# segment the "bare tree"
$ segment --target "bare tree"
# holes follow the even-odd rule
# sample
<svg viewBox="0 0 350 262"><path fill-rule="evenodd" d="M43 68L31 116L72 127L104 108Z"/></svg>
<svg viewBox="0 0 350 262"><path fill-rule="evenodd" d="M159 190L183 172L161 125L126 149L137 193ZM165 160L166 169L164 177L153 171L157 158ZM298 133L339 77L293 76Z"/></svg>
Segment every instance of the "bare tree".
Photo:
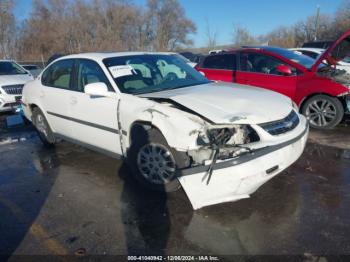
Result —
<svg viewBox="0 0 350 262"><path fill-rule="evenodd" d="M256 44L257 41L255 37L250 33L248 29L240 25L236 24L234 27L233 34L233 42L235 46L248 45L252 44Z"/></svg>
<svg viewBox="0 0 350 262"><path fill-rule="evenodd" d="M208 18L205 18L206 28L205 34L207 45L207 47L210 51L210 49L214 49L217 43L217 30L213 30L210 25L209 22Z"/></svg>
<svg viewBox="0 0 350 262"><path fill-rule="evenodd" d="M332 32L332 36L334 39L337 38L347 30L350 28L350 0L343 0L342 4L341 4L336 13Z"/></svg>
<svg viewBox="0 0 350 262"><path fill-rule="evenodd" d="M15 19L13 13L13 1L11 0L0 0L0 57L6 57L4 58L13 57L15 54L14 45L16 38L16 30Z"/></svg>
<svg viewBox="0 0 350 262"><path fill-rule="evenodd" d="M148 0L148 9L147 14L149 21L151 30L151 34L149 36L153 41L153 48L160 51L167 50L173 50L183 45L191 45L192 41L187 36L196 32L196 27L193 22L185 17L185 12L184 10L177 0Z"/></svg>
<svg viewBox="0 0 350 262"><path fill-rule="evenodd" d="M18 52L22 59L38 59L42 56L45 60L54 53L71 53L91 51L114 51L137 50L174 50L180 46L189 45L193 42L187 37L196 31L195 26L192 21L186 18L184 11L177 0L149 0L145 8L137 6L125 0L93 0L89 1L81 0L74 1L66 0L33 0L33 10L29 17L21 26Z"/></svg>
<svg viewBox="0 0 350 262"><path fill-rule="evenodd" d="M312 41L314 41L316 35L316 39L325 40L329 40L333 37L332 30L332 19L328 15L320 14L318 18L318 23L317 23L316 22L316 16L311 16L306 19L307 20L297 22L294 27L295 31L295 45L299 46L305 42ZM316 29L316 23L318 28Z"/></svg>
<svg viewBox="0 0 350 262"><path fill-rule="evenodd" d="M295 41L295 37L293 28L287 27L282 26L272 31L266 35L260 38L260 41L263 42L267 43L269 45L282 47L287 48L294 47Z"/></svg>

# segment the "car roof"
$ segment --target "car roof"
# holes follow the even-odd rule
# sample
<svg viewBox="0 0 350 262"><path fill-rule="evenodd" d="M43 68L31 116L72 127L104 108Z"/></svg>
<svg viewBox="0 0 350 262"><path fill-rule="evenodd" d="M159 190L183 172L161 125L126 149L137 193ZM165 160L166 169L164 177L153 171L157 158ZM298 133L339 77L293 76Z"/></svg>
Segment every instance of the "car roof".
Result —
<svg viewBox="0 0 350 262"><path fill-rule="evenodd" d="M278 51L287 50L289 49L279 47L271 46L253 45L247 45L236 48L232 48L224 50L223 51L216 54L216 55L221 54L229 53L234 52L242 51L247 50L261 50L269 52L273 52ZM215 55L214 53L213 55Z"/></svg>
<svg viewBox="0 0 350 262"><path fill-rule="evenodd" d="M95 60L97 61L101 61L106 58L117 57L126 56L143 55L147 54L148 55L167 55L176 54L173 52L91 52L89 53L85 53L73 54L60 57L53 61L56 61L71 58L71 59L76 58L74 59L82 58Z"/></svg>
<svg viewBox="0 0 350 262"><path fill-rule="evenodd" d="M243 49L257 49L266 51L271 52L286 50L287 49L279 47L271 46L261 46L257 45L255 46L242 46Z"/></svg>
<svg viewBox="0 0 350 262"><path fill-rule="evenodd" d="M325 49L321 48L310 48L303 47L299 48L291 48L288 50L302 50L314 52L319 54L325 51Z"/></svg>

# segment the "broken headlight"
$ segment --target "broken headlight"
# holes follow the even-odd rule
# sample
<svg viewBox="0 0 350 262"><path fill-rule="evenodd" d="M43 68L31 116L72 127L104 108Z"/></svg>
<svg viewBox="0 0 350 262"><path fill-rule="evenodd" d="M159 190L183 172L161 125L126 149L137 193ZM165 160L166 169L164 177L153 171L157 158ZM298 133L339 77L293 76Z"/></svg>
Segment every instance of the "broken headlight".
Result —
<svg viewBox="0 0 350 262"><path fill-rule="evenodd" d="M198 137L197 142L198 145L206 145L215 146L219 147L225 145L241 145L253 142L259 141L259 138L257 134L254 129L247 125L235 125L234 127L216 128L209 129L205 135L203 134Z"/></svg>
<svg viewBox="0 0 350 262"><path fill-rule="evenodd" d="M211 145L218 146L218 147L226 144L236 132L236 129L234 128L214 128L216 129L212 129L208 130L207 134Z"/></svg>

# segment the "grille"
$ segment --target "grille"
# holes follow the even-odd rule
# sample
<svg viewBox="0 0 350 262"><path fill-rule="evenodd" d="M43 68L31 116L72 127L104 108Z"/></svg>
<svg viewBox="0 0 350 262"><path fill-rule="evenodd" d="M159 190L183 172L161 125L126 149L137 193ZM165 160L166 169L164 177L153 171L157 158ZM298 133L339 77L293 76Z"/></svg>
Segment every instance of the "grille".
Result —
<svg viewBox="0 0 350 262"><path fill-rule="evenodd" d="M22 94L23 86L25 85L9 85L7 86L2 86L2 88L7 94L16 95L20 95Z"/></svg>
<svg viewBox="0 0 350 262"><path fill-rule="evenodd" d="M300 120L299 119L298 115L296 114L294 110L292 110L288 116L283 119L276 121L265 123L258 125L261 127L265 130L272 135L277 135L285 133L292 130L298 125Z"/></svg>
<svg viewBox="0 0 350 262"><path fill-rule="evenodd" d="M15 107L20 105L20 102L11 102L13 103L8 103L4 104L3 108L4 107Z"/></svg>

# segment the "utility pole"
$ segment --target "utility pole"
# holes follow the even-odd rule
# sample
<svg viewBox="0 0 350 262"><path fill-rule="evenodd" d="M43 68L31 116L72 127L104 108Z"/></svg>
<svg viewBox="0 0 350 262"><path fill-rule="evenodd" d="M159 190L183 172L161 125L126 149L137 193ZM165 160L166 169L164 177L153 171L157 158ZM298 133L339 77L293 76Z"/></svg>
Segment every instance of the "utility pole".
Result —
<svg viewBox="0 0 350 262"><path fill-rule="evenodd" d="M319 23L320 7L321 6L317 5L317 10L315 22L315 30L314 41L318 40L317 39L318 31Z"/></svg>

